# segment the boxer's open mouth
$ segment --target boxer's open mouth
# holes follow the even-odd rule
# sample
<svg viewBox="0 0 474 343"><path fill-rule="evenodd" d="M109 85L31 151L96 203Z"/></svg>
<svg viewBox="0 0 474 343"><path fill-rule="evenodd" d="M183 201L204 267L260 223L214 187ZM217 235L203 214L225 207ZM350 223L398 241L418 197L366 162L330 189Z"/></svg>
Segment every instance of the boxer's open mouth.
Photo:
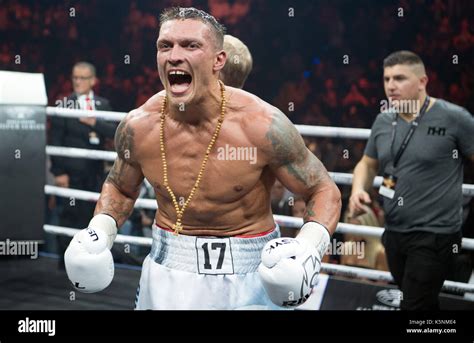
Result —
<svg viewBox="0 0 474 343"><path fill-rule="evenodd" d="M168 78L172 92L176 94L180 94L184 93L188 90L190 86L192 81L192 77L188 72L181 70L172 70L168 72Z"/></svg>

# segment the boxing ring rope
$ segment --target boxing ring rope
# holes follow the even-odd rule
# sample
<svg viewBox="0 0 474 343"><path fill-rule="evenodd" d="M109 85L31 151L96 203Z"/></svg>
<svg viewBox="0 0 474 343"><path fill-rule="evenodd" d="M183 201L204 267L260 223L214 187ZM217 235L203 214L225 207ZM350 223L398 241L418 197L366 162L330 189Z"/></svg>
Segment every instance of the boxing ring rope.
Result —
<svg viewBox="0 0 474 343"><path fill-rule="evenodd" d="M370 129L347 128L303 125L295 125L300 134L306 136L357 139L367 139L370 134ZM354 278L355 277L377 281L394 282L390 272L334 264L322 263L321 270L329 274ZM46 146L47 155L77 158L82 158L114 161L117 156L116 152L52 146ZM93 117L113 121L120 121L128 113L122 112L78 110L55 107L46 107L46 115L70 118ZM97 201L100 194L93 192L45 185L45 194L67 197L88 201ZM378 237L382 235L384 228L351 224L339 222L337 226L336 233L363 235ZM114 242L124 244L133 244L143 246L151 246L153 238L129 236L118 234ZM446 280L443 285L443 290L454 292L467 292L474 293L474 285ZM298 228L303 224L303 219L288 216L274 215L275 221L282 226ZM80 230L52 225L44 225L44 229L47 233L72 236ZM351 185L353 175L346 173L328 172L336 184ZM157 210L156 199L139 199L135 202L135 208ZM474 197L474 184L462 184L463 195ZM474 250L474 239L462 238L462 248L468 250ZM377 176L374 181L374 187L378 187L382 182L382 177Z"/></svg>
<svg viewBox="0 0 474 343"><path fill-rule="evenodd" d="M66 188L49 185L45 185L45 194L58 196L68 198L72 198L80 200L95 202L99 199L100 193L88 191ZM135 204L135 208L148 209L156 210L157 208L156 200L152 199L148 199L138 198Z"/></svg>
<svg viewBox="0 0 474 343"><path fill-rule="evenodd" d="M329 174L336 184L345 185L352 185L353 176L354 175L349 173L329 172ZM474 197L474 184L463 184L462 187L462 194L466 196L473 197ZM373 186L378 187L382 184L383 180L383 176L376 176L374 180Z"/></svg>
<svg viewBox="0 0 474 343"><path fill-rule="evenodd" d="M126 116L127 112L103 111L94 111L90 110L74 109L58 107L51 107L47 106L46 109L46 114L50 116L62 117L67 118L75 118L92 117L102 119L109 121L120 121Z"/></svg>
<svg viewBox="0 0 474 343"><path fill-rule="evenodd" d="M87 201L97 201L100 194L95 192L86 191L47 185L45 185L45 194L53 195ZM384 228L344 223L340 222L337 227L336 232L344 234L351 234L364 235L378 237L382 235ZM294 228L300 228L303 224L303 219L289 216L278 215L274 215L274 218L277 223L282 226ZM139 198L136 202L135 208L141 208L145 209L156 210L158 207L155 199L143 199ZM462 243L462 248L469 250L474 250L474 239L467 238L463 238Z"/></svg>
<svg viewBox="0 0 474 343"><path fill-rule="evenodd" d="M142 246L151 246L152 238L145 237L131 236L127 235L117 234L114 244L116 243L125 244L130 244ZM80 230L78 229L71 228L59 226L44 224L44 230L49 233L72 237Z"/></svg>
<svg viewBox="0 0 474 343"><path fill-rule="evenodd" d="M301 125L295 125L300 134L305 136L356 139L367 139L370 135L370 129L336 127ZM46 110L47 115L60 117L71 118L94 117L112 121L120 121L126 116L127 112L99 111L81 110L56 107L47 107ZM80 158L99 159L109 161L115 160L116 152L107 151L53 146L46 146L46 153L53 156L74 157ZM329 172L335 183L343 185L351 185L353 175L346 173ZM474 184L463 184L462 189L463 195L474 197ZM377 176L374 181L374 187L379 187L384 179L380 176Z"/></svg>
<svg viewBox="0 0 474 343"><path fill-rule="evenodd" d="M46 146L46 153L51 156L56 156L76 158L97 159L97 160L114 161L117 155L117 152L98 150L87 149L53 146ZM336 184L345 185L352 185L353 174L347 173L329 172L329 174ZM474 197L474 184L463 184L462 189L463 195L467 196ZM380 176L376 176L374 180L373 186L378 187L382 184L383 178Z"/></svg>
<svg viewBox="0 0 474 343"><path fill-rule="evenodd" d="M321 271L331 275L343 276L352 278L356 277L360 278L364 278L375 281L394 282L390 272L340 265L325 263L321 263ZM143 246L151 246L152 242L152 238L144 237L137 237L118 234L115 239L115 243L128 244L133 244ZM474 284L468 284L446 280L443 285L443 290L459 293L464 292L474 293ZM44 230L49 233L54 234L58 234L72 237L79 229L68 228L64 227L49 225L44 225Z"/></svg>
<svg viewBox="0 0 474 343"><path fill-rule="evenodd" d="M109 161L113 161L117 158L117 153L113 151L96 150L88 149L76 148L68 147L50 146L46 146L46 155L54 156L89 159Z"/></svg>
<svg viewBox="0 0 474 343"><path fill-rule="evenodd" d="M370 129L349 128L306 125L294 125L301 134L306 136L317 137L347 138L354 139L367 139L370 134ZM52 116L71 118L94 117L110 121L120 121L126 116L127 112L101 111L95 111L63 108L59 107L47 107L46 110L47 115Z"/></svg>
<svg viewBox="0 0 474 343"><path fill-rule="evenodd" d="M304 125L295 125L295 126L301 135L313 137L343 138L352 139L368 139L370 135L370 129L351 128L337 127L320 126Z"/></svg>

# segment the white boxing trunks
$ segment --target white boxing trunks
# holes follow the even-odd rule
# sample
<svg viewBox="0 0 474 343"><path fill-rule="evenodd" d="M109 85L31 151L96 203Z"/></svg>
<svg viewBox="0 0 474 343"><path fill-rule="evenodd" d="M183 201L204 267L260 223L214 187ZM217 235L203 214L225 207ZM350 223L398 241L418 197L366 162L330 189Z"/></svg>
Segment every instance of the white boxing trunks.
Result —
<svg viewBox="0 0 474 343"><path fill-rule="evenodd" d="M278 238L280 234L278 225L270 232L255 236L219 237L201 237L181 235L176 236L170 231L154 225L153 230L153 240L151 251L144 261L135 305L137 310L206 310L259 309L282 309L271 302L262 285L257 270L261 260L261 252L265 244L274 238Z"/></svg>

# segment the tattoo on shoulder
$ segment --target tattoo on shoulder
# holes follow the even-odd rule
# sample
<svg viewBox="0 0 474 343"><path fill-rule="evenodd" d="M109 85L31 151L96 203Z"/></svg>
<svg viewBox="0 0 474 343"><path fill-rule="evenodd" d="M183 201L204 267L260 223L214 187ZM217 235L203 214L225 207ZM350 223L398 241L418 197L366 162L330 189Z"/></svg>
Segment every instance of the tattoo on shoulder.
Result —
<svg viewBox="0 0 474 343"><path fill-rule="evenodd" d="M297 161L303 159L305 155L305 148L304 143L300 135L292 123L288 120L284 114L280 112L275 112L273 116L269 129L266 135L267 139L271 142L273 153L273 164L285 165L293 161Z"/></svg>
<svg viewBox="0 0 474 343"><path fill-rule="evenodd" d="M115 142L116 150L120 158L126 161L130 160L133 151L134 133L133 129L126 121L122 121L119 125L116 132L115 138Z"/></svg>
<svg viewBox="0 0 474 343"><path fill-rule="evenodd" d="M296 128L286 116L281 111L274 114L268 131L265 137L270 141L273 158L270 163L275 167L285 167L288 173L307 186L311 187L316 185L323 177L325 169L317 157L310 153L306 147L302 138Z"/></svg>
<svg viewBox="0 0 474 343"><path fill-rule="evenodd" d="M116 132L115 139L115 145L117 153L117 158L114 163L107 177L106 182L110 182L118 186L122 185L124 180L122 178L125 173L124 172L125 168L127 167L127 163L130 163L133 151L133 146L134 132L132 128L128 125L126 121L122 121L119 125Z"/></svg>

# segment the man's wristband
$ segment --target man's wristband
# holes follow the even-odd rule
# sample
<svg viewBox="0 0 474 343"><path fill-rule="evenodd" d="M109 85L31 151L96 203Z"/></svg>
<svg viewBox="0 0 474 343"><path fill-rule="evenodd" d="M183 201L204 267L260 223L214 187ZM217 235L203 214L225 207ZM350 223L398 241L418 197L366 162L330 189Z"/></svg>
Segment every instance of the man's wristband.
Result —
<svg viewBox="0 0 474 343"><path fill-rule="evenodd" d="M304 240L309 243L316 247L321 257L322 258L326 252L328 246L330 241L330 235L328 229L323 225L315 221L307 221L301 228L299 233L296 238L296 239L300 240Z"/></svg>
<svg viewBox="0 0 474 343"><path fill-rule="evenodd" d="M319 222L314 220L309 220L311 221L306 221L304 224L312 222L318 224L324 228L328 233L330 237L331 235L331 234L328 228L326 228L328 227L324 225Z"/></svg>
<svg viewBox="0 0 474 343"><path fill-rule="evenodd" d="M105 214L100 213L94 216L89 223L88 228L99 229L103 231L107 234L108 240L108 248L111 249L116 236L118 231L116 220L112 216Z"/></svg>

